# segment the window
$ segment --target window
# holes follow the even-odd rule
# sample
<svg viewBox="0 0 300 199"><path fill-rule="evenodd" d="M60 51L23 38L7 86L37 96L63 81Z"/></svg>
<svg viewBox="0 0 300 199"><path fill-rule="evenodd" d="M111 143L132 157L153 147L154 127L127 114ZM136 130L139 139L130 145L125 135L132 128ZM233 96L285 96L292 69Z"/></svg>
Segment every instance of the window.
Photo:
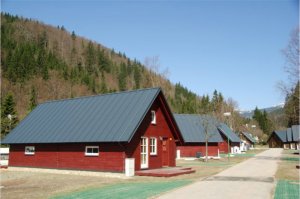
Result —
<svg viewBox="0 0 300 199"><path fill-rule="evenodd" d="M157 139L155 138L150 138L150 155L157 155Z"/></svg>
<svg viewBox="0 0 300 199"><path fill-rule="evenodd" d="M0 156L1 160L8 160L9 159L9 155L7 154L1 154Z"/></svg>
<svg viewBox="0 0 300 199"><path fill-rule="evenodd" d="M155 111L151 111L151 124L156 124L156 115Z"/></svg>
<svg viewBox="0 0 300 199"><path fill-rule="evenodd" d="M97 146L86 146L85 151L85 155L88 156L99 156L99 147Z"/></svg>
<svg viewBox="0 0 300 199"><path fill-rule="evenodd" d="M35 153L35 147L33 146L26 146L25 149L25 155L34 155Z"/></svg>

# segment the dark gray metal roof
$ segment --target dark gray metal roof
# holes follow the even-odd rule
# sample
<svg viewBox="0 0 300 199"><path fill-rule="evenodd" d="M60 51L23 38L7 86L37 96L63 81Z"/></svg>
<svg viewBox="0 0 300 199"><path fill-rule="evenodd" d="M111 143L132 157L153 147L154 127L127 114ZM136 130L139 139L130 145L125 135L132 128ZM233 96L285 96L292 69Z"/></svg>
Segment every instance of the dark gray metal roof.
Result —
<svg viewBox="0 0 300 199"><path fill-rule="evenodd" d="M242 132L242 133L250 142L255 143L256 143L256 140L254 139L250 133L246 132Z"/></svg>
<svg viewBox="0 0 300 199"><path fill-rule="evenodd" d="M161 91L161 88L146 89L100 95L87 97L83 97L71 99L46 102L37 106L23 121L4 138L3 143L9 144L16 143L56 143L79 142L129 142L156 98Z"/></svg>
<svg viewBox="0 0 300 199"><path fill-rule="evenodd" d="M286 130L287 134L287 141L290 142L292 141L292 129L291 128L287 128L287 132Z"/></svg>
<svg viewBox="0 0 300 199"><path fill-rule="evenodd" d="M287 142L287 138L286 133L288 131L284 130L279 130L281 131L274 131L274 132L277 136L282 142Z"/></svg>
<svg viewBox="0 0 300 199"><path fill-rule="evenodd" d="M224 135L232 142L241 142L240 138L224 123L220 123L218 126L218 128L223 135Z"/></svg>
<svg viewBox="0 0 300 199"><path fill-rule="evenodd" d="M216 125L218 125L218 121L213 118L213 117L205 115L180 114L174 114L174 117L179 128L185 143L194 143L205 142L205 127L203 127L207 124L209 132L209 138L208 142L222 142L223 140L219 133L218 129L217 129Z"/></svg>
<svg viewBox="0 0 300 199"><path fill-rule="evenodd" d="M291 127L292 131L293 141L298 142L300 139L300 125L294 125Z"/></svg>

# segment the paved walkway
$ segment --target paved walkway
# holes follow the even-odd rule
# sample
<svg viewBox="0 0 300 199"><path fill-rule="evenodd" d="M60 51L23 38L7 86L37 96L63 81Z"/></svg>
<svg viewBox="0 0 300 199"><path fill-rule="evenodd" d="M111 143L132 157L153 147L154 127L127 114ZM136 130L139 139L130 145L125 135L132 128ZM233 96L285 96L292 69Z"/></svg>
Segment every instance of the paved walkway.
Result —
<svg viewBox="0 0 300 199"><path fill-rule="evenodd" d="M192 184L168 193L159 197L159 198L163 199L186 198L192 199L197 198L216 199L214 198L232 199L239 198L248 199L268 199L272 198L272 192L274 191L275 185L274 176L277 170L277 162L281 155L282 149L269 149L245 161L223 171L218 174L201 181L196 182Z"/></svg>

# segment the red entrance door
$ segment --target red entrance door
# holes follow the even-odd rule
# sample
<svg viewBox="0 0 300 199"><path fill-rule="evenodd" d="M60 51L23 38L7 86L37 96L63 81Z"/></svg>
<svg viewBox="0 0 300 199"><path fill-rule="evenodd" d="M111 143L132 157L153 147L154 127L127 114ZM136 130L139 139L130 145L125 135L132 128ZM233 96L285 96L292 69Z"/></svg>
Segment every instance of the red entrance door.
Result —
<svg viewBox="0 0 300 199"><path fill-rule="evenodd" d="M162 143L162 166L169 166L169 142L168 138L163 138Z"/></svg>

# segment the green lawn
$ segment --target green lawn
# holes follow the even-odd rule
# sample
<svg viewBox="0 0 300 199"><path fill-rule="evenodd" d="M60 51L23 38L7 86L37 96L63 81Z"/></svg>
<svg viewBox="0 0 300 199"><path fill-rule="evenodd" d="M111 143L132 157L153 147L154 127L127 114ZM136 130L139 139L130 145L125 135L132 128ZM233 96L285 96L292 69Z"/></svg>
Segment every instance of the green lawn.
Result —
<svg viewBox="0 0 300 199"><path fill-rule="evenodd" d="M299 199L299 192L300 186L299 181L292 181L284 180L280 180L277 182L274 199Z"/></svg>
<svg viewBox="0 0 300 199"><path fill-rule="evenodd" d="M145 198L145 199L159 194L188 184L193 181L187 180L178 180L176 181L165 182L131 183L121 183L104 187L98 188L87 189L82 191L69 193L70 194L59 195L52 198L55 199L89 199L93 198L110 199L112 198L117 199L133 199L137 198L141 199Z"/></svg>

